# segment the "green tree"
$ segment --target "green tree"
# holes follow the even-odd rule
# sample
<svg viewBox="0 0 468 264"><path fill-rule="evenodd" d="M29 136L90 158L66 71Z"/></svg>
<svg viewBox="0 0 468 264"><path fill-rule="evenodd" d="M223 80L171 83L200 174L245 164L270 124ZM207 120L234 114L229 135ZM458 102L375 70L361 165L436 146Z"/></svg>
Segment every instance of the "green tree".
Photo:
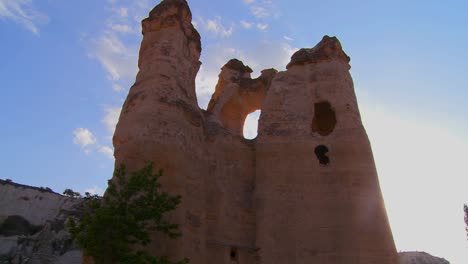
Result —
<svg viewBox="0 0 468 264"><path fill-rule="evenodd" d="M164 218L164 214L175 209L181 200L181 196L174 196L162 191L158 179L163 175L163 171L153 174L153 165L152 163L139 170L128 175L123 165L116 169L114 173L114 180L109 180L107 192L103 198L96 195L85 194L85 208L83 218L77 223L71 218L68 225L71 235L82 249L85 255L92 256L96 264L120 263L125 264L174 264L165 257L154 257L142 249L151 242L150 231L158 231L172 238L179 237L178 225L167 222ZM176 264L189 263L186 258Z"/></svg>
<svg viewBox="0 0 468 264"><path fill-rule="evenodd" d="M70 197L76 198L81 197L81 194L79 192L75 192L71 189L68 188L64 190L63 195Z"/></svg>

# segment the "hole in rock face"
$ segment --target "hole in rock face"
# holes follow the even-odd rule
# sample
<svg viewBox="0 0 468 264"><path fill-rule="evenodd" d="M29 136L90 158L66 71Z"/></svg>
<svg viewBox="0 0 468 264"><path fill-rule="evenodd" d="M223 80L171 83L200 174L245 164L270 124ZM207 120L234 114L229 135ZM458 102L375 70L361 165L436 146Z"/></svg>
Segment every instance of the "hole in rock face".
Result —
<svg viewBox="0 0 468 264"><path fill-rule="evenodd" d="M258 128L258 121L260 116L261 110L258 110L253 112L248 115L247 116L244 122L243 131L244 138L249 139L253 139L257 136Z"/></svg>
<svg viewBox="0 0 468 264"><path fill-rule="evenodd" d="M320 164L323 165L328 165L330 162L330 160L328 156L326 156L326 154L329 150L327 149L329 148L324 145L320 145L316 147L314 151Z"/></svg>
<svg viewBox="0 0 468 264"><path fill-rule="evenodd" d="M233 261L237 261L238 259L237 248L231 248L230 253L230 259Z"/></svg>
<svg viewBox="0 0 468 264"><path fill-rule="evenodd" d="M326 136L333 132L337 122L335 113L331 106L331 104L327 101L319 102L314 104L314 116L312 122L312 127L311 125L312 132L317 132L322 136Z"/></svg>

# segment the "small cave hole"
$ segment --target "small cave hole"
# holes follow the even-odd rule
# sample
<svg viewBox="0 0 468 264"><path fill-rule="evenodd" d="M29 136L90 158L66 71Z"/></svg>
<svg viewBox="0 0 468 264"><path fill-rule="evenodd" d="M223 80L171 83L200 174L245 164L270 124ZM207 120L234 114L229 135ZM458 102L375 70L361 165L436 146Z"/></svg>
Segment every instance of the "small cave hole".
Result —
<svg viewBox="0 0 468 264"><path fill-rule="evenodd" d="M237 261L238 259L238 255L237 248L233 248L235 247L231 248L230 253L230 259L233 261Z"/></svg>
<svg viewBox="0 0 468 264"><path fill-rule="evenodd" d="M314 151L320 164L325 166L329 164L330 163L330 159L329 158L326 154L329 150L325 145L320 145L316 147Z"/></svg>
<svg viewBox="0 0 468 264"><path fill-rule="evenodd" d="M244 138L249 139L253 139L257 136L258 130L258 123L261 112L261 110L258 110L253 112L248 115L247 116L244 122L243 128L243 132Z"/></svg>
<svg viewBox="0 0 468 264"><path fill-rule="evenodd" d="M314 115L311 126L312 132L316 132L322 136L326 136L333 132L337 122L335 113L331 106L330 102L326 101L315 103L314 108Z"/></svg>

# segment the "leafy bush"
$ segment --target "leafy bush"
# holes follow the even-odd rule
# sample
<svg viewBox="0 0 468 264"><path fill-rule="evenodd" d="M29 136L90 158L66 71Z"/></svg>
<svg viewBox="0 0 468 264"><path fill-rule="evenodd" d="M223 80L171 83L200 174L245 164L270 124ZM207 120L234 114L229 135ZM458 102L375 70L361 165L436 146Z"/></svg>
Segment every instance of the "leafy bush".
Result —
<svg viewBox="0 0 468 264"><path fill-rule="evenodd" d="M68 188L64 190L63 195L70 197L76 198L81 197L81 194L79 192L75 192L71 189Z"/></svg>

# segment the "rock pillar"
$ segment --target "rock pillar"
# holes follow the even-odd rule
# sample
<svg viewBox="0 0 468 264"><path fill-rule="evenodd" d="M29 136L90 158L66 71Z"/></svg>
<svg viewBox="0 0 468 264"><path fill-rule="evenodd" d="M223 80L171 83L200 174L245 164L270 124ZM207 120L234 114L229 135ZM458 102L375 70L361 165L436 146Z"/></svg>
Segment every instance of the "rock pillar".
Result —
<svg viewBox="0 0 468 264"><path fill-rule="evenodd" d="M139 72L123 106L113 139L115 150L116 165L126 164L129 171L141 168L146 162L155 162L155 169L162 168L164 172L161 182L164 189L172 194L182 195L183 199L178 209L171 215L169 220L180 225L183 236L174 240L156 236L155 243L149 249L157 255L168 255L176 261L188 256L192 263L204 263L204 204L205 198L203 189L205 172L203 164L203 116L197 104L195 92L195 78L200 66L199 60L201 49L200 36L191 23L192 17L191 12L185 0L164 0L149 13L149 17L142 21L143 38L139 56Z"/></svg>
<svg viewBox="0 0 468 264"><path fill-rule="evenodd" d="M350 74L349 57L343 52L338 39L325 36L317 46L311 49L302 49L295 53L285 72L278 73L274 79L264 102L259 122L259 131L256 141L256 244L259 254L260 263L271 264L277 263L366 264L397 264L398 260L381 193L370 144L362 124Z"/></svg>

